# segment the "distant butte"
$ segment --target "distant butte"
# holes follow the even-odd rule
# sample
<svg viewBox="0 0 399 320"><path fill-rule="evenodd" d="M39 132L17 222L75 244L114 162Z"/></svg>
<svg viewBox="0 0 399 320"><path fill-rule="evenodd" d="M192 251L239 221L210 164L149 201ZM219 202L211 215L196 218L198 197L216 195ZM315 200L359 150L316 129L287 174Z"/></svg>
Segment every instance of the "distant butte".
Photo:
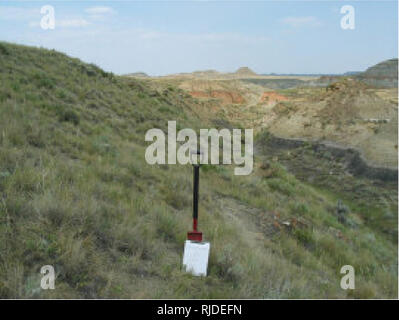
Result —
<svg viewBox="0 0 399 320"><path fill-rule="evenodd" d="M242 76L256 76L257 74L249 68L247 67L242 67L238 69L235 73L236 74Z"/></svg>

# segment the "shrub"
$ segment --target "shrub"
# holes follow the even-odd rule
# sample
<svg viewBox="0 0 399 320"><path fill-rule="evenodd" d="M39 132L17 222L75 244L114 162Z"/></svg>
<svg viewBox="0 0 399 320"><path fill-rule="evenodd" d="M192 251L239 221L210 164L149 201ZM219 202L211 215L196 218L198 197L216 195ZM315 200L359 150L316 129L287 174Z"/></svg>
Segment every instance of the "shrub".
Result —
<svg viewBox="0 0 399 320"><path fill-rule="evenodd" d="M285 181L281 179L271 178L268 182L269 187L273 190L281 193L288 196L295 194L295 188L286 181Z"/></svg>
<svg viewBox="0 0 399 320"><path fill-rule="evenodd" d="M10 53L8 48L2 43L0 43L0 54L5 55L9 55Z"/></svg>
<svg viewBox="0 0 399 320"><path fill-rule="evenodd" d="M306 247L309 247L314 245L314 243L313 232L309 229L296 229L294 233L296 239Z"/></svg>
<svg viewBox="0 0 399 320"><path fill-rule="evenodd" d="M295 203L295 205L293 205L291 210L293 214L302 215L307 215L305 214L309 213L309 208L307 204L305 203Z"/></svg>
<svg viewBox="0 0 399 320"><path fill-rule="evenodd" d="M162 237L165 241L171 241L179 244L180 239L180 235L184 234L183 230L181 229L181 225L179 224L179 220L175 213L173 213L167 210L161 210L156 213L155 217L156 227L158 235Z"/></svg>
<svg viewBox="0 0 399 320"><path fill-rule="evenodd" d="M52 89L55 87L55 83L54 80L47 76L45 73L41 72L39 73L35 73L33 76L33 81L39 88L43 88Z"/></svg>
<svg viewBox="0 0 399 320"><path fill-rule="evenodd" d="M167 189L166 191L165 189L165 194L164 198L167 203L174 208L178 210L182 210L190 205L190 200L185 193L181 190L171 189Z"/></svg>
<svg viewBox="0 0 399 320"><path fill-rule="evenodd" d="M41 130L36 132L32 132L27 135L27 142L32 146L39 148L44 148L46 145L46 140Z"/></svg>
<svg viewBox="0 0 399 320"><path fill-rule="evenodd" d="M211 261L213 266L212 271L214 273L218 276L224 279L233 283L237 283L244 276L245 272L242 266L239 262L239 258L238 254L231 245L226 245L225 247L219 248L219 253L216 257L211 251Z"/></svg>
<svg viewBox="0 0 399 320"><path fill-rule="evenodd" d="M67 111L62 111L59 116L59 121L64 122L70 122L74 124L74 125L78 125L80 123L80 119L78 114L72 110L65 110Z"/></svg>

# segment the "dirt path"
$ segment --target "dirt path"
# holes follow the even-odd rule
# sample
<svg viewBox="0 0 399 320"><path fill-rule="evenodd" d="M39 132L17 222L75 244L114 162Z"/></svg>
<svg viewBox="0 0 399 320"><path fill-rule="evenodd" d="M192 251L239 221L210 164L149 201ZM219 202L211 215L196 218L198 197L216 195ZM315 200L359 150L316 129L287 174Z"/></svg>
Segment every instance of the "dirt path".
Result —
<svg viewBox="0 0 399 320"><path fill-rule="evenodd" d="M250 207L239 201L233 198L225 197L216 199L218 204L225 214L225 218L231 221L240 228L248 235L247 239L251 245L255 245L259 243L259 241L264 241L272 236L276 231L273 226L274 220L273 214L270 212L256 208Z"/></svg>

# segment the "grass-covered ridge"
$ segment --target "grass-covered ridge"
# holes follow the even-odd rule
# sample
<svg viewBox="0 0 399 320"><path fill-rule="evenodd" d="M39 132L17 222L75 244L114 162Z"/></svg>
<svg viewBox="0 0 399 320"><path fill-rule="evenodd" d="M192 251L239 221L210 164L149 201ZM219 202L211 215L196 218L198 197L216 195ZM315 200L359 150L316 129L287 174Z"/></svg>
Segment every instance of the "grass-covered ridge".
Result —
<svg viewBox="0 0 399 320"><path fill-rule="evenodd" d="M391 236L364 220L362 214L348 202L344 219L336 210L336 198L299 181L277 162L256 159L254 173L246 177L234 176L230 167L204 167L201 173L200 192L200 228L211 245L208 277L202 280L181 272L182 245L191 226L191 167L178 165L150 166L145 161L145 131L155 127L165 129L169 120L177 120L179 127L204 128L212 126L200 117L203 106L175 87L153 90L144 81L117 77L98 68L54 51L0 43L0 297L5 298L234 298L292 298L397 297L397 245ZM356 290L350 292L340 289L340 267L346 264L354 265L356 272ZM40 291L40 267L47 264L54 265L57 275L55 290ZM395 226L396 216L389 221Z"/></svg>

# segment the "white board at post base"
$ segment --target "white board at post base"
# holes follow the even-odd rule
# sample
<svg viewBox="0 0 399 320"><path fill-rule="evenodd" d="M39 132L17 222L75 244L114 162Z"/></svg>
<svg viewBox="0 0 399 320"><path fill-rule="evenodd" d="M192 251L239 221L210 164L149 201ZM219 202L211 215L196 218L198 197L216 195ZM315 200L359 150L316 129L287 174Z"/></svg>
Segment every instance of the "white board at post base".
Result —
<svg viewBox="0 0 399 320"><path fill-rule="evenodd" d="M207 270L210 248L210 242L199 242L187 240L185 242L183 258L183 267L185 271L191 273L196 276L207 276Z"/></svg>

